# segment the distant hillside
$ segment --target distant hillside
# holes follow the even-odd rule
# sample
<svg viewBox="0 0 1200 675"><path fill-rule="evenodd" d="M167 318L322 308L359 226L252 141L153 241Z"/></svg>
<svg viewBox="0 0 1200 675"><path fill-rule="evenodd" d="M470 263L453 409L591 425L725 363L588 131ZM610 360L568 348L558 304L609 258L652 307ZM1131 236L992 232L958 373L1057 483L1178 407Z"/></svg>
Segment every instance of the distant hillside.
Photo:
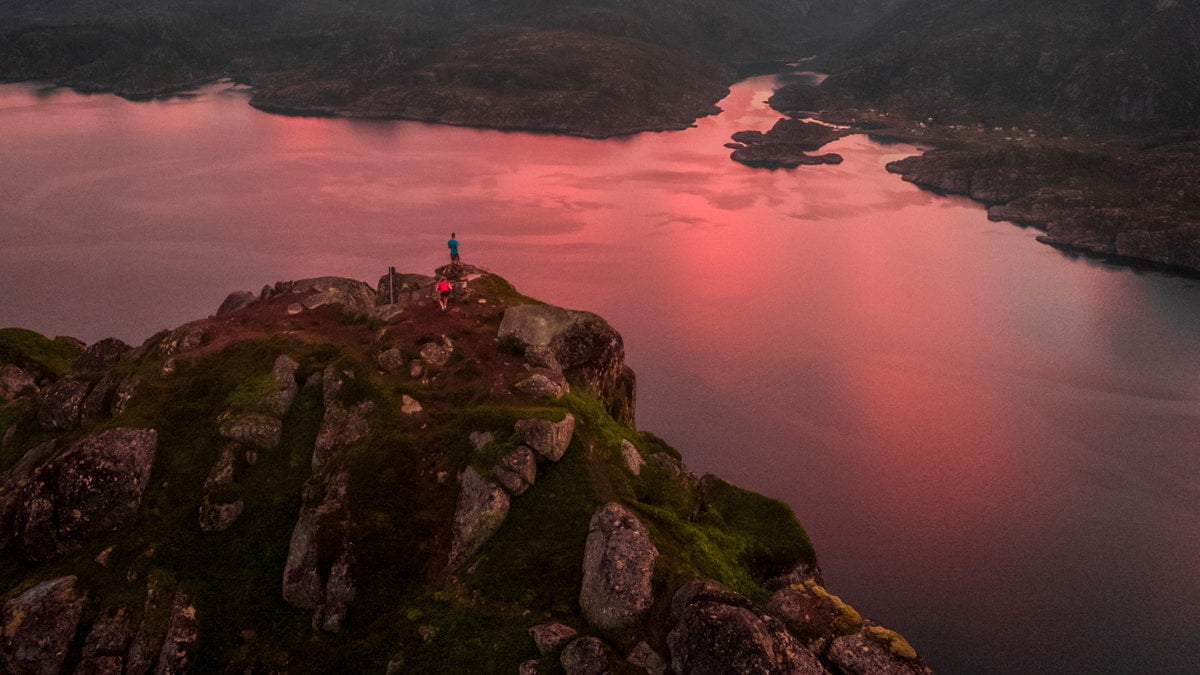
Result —
<svg viewBox="0 0 1200 675"><path fill-rule="evenodd" d="M1200 117L1200 3L1173 0L908 0L827 63L832 74L827 85L847 89L868 100L884 102L928 115L952 118L1019 115L1033 114L1053 123L1083 121L1131 127L1195 126Z"/></svg>
<svg viewBox="0 0 1200 675"><path fill-rule="evenodd" d="M256 106L294 114L390 117L513 129L534 129L598 137L686 127L698 117L712 113L734 73L728 68L797 58L868 23L890 0L859 0L850 4L823 0L667 0L651 3L628 0L583 0L563 3L546 0L191 0L116 0L106 3L77 0L14 0L0 8L0 81L44 80L86 91L111 91L129 98L147 98L188 89L223 77L254 85Z"/></svg>

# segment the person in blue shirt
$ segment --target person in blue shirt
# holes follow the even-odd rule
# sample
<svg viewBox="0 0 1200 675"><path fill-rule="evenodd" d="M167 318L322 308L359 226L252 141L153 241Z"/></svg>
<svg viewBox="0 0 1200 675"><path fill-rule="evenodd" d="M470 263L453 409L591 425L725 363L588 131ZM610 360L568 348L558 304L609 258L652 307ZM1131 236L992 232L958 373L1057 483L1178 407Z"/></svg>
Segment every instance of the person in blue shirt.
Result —
<svg viewBox="0 0 1200 675"><path fill-rule="evenodd" d="M453 264L461 262L458 250L459 243L456 238L456 234L452 232L450 238L447 243L450 252L451 262Z"/></svg>

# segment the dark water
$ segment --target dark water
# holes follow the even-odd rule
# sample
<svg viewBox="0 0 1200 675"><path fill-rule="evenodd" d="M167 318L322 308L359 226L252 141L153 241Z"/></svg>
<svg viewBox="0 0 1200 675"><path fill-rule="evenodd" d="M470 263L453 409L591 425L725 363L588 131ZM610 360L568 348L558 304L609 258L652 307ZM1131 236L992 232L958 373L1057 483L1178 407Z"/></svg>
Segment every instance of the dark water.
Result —
<svg viewBox="0 0 1200 675"><path fill-rule="evenodd" d="M639 424L677 445L695 471L709 471L792 503L814 538L831 588L867 615L906 635L942 673L1200 671L1200 283L1068 258L1033 241L1034 232L987 221L981 209L963 200L923 193L882 170L886 162L915 151L852 137L834 144L844 164L770 173L732 163L722 145L734 130L769 127L776 117L761 105L773 82L761 77L736 86L721 114L687 131L599 141L398 123L285 118L255 112L240 91L214 86L195 97L141 104L19 86L0 87L0 323L93 340L113 334L130 342L214 311L228 292L304 276L335 274L375 281L388 267L427 272L444 261L447 233L457 230L464 259L506 276L525 292L557 304L599 312L623 333L640 383Z"/></svg>

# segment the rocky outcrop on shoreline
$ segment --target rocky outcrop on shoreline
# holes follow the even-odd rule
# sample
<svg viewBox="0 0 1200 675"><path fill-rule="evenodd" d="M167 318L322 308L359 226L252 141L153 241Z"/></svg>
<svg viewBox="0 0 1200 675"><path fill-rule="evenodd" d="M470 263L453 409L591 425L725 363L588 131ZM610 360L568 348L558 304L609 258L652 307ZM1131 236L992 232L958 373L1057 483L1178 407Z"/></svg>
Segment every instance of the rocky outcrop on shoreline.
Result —
<svg viewBox="0 0 1200 675"><path fill-rule="evenodd" d="M827 672L927 672L926 666L901 638L858 617L819 585L815 553L788 507L710 476L696 477L661 439L633 427L633 383L620 336L599 316L535 303L484 270L464 266L440 270L456 282L450 311L440 311L423 275L389 275L385 292L354 280L326 277L269 285L260 293L236 292L217 314L156 335L137 348L105 341L88 348L9 329L0 332L0 352L12 382L0 404L0 579L0 661L13 672L277 672L297 663L315 671L469 671L500 665L504 670L586 672ZM38 409L66 405L55 389L71 381L84 394L132 382L118 407L115 399L66 425L50 424ZM516 385L540 369L571 385L556 397L524 392Z"/></svg>
<svg viewBox="0 0 1200 675"><path fill-rule="evenodd" d="M756 131L743 131L733 134L731 143L726 146L734 149L729 158L749 166L768 168L795 168L801 165L839 164L843 157L833 153L818 155L811 154L830 142L854 132L805 120L784 118L777 121L771 129L764 133Z"/></svg>

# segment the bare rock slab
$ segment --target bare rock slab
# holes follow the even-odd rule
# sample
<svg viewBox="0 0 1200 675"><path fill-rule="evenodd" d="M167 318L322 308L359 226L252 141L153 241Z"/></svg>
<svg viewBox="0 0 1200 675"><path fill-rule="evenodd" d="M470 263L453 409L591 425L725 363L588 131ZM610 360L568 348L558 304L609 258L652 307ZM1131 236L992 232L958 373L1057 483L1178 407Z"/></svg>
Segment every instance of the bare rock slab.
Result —
<svg viewBox="0 0 1200 675"><path fill-rule="evenodd" d="M583 565L583 580L580 593L580 605L585 619L594 626L608 630L628 628L633 625L653 602L651 583L654 563L660 553L650 539L647 529L632 513L618 503L610 502L595 513L590 522Z"/></svg>
<svg viewBox="0 0 1200 675"><path fill-rule="evenodd" d="M448 567L453 570L474 554L499 528L507 516L510 505L510 497L499 485L482 477L473 467L467 467L460 476L460 491L453 522L453 535Z"/></svg>
<svg viewBox="0 0 1200 675"><path fill-rule="evenodd" d="M7 601L0 610L0 659L6 672L23 674L54 675L59 673L77 629L85 599L76 589L77 577L67 576L44 582Z"/></svg>

